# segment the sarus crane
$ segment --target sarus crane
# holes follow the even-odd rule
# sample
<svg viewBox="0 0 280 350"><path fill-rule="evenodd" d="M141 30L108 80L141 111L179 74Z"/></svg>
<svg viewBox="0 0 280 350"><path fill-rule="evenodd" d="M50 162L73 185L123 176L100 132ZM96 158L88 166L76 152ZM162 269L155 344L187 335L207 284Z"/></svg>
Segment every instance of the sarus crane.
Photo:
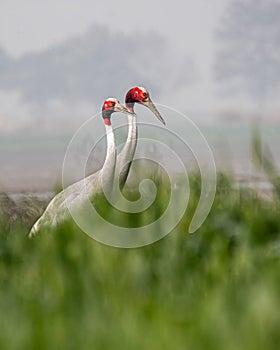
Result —
<svg viewBox="0 0 280 350"><path fill-rule="evenodd" d="M68 218L70 214L68 208L69 205L76 207L82 206L84 202L89 199L93 201L96 195L106 192L111 190L114 184L114 180L116 163L116 149L113 128L111 124L111 115L115 112L119 112L133 116L134 116L134 112L125 107L115 98L108 98L104 103L102 109L102 118L103 116L106 131L107 147L105 161L101 170L69 186L55 196L48 205L41 217L34 224L29 234L29 238L33 236L41 229L51 226L55 226Z"/></svg>
<svg viewBox="0 0 280 350"><path fill-rule="evenodd" d="M125 98L125 102L126 106L131 113L128 116L128 134L126 142L121 152L117 157L116 174L119 174L119 184L122 189L126 182L135 152L136 146L137 146L138 132L136 120L136 115L134 112L134 107L135 103L140 104L149 108L160 121L165 125L165 122L160 113L155 106L151 99L148 91L144 87L136 86L128 91Z"/></svg>

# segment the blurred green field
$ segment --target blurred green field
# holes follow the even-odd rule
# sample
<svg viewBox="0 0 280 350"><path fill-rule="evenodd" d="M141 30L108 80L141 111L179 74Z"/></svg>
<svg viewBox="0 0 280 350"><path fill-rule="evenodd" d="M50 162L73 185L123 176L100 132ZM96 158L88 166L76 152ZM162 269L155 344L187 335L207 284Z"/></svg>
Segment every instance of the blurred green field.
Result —
<svg viewBox="0 0 280 350"><path fill-rule="evenodd" d="M0 241L0 349L176 349L278 349L280 344L280 201L277 193L269 200L261 199L254 191L247 189L237 189L229 177L219 174L217 192L213 207L206 221L194 235L187 234L189 223L199 197L199 176L191 176L191 195L189 211L171 234L153 245L135 249L119 249L105 246L89 238L70 222L57 229L40 235L31 240L27 238L28 230L45 203L30 199L16 203L2 194L0 205L1 229ZM168 200L164 184L159 184L161 203ZM151 216L161 211L156 204L152 209Z"/></svg>

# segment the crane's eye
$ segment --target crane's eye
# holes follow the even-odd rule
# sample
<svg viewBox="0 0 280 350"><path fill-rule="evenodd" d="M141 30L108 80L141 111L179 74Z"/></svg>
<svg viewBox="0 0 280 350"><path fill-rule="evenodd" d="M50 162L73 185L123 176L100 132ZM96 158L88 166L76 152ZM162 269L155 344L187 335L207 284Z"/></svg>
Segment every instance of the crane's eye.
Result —
<svg viewBox="0 0 280 350"><path fill-rule="evenodd" d="M147 100L149 96L147 92L143 92L142 95L144 100Z"/></svg>

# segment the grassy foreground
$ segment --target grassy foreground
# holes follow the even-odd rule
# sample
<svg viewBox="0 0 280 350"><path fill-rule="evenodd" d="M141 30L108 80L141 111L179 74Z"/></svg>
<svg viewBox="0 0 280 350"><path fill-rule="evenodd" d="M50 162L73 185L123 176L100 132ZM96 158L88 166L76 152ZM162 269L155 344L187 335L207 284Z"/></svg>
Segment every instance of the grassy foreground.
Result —
<svg viewBox="0 0 280 350"><path fill-rule="evenodd" d="M73 225L66 225L55 232L50 232L29 240L26 236L36 210L28 203L23 203L21 212L17 206L17 216L13 216L13 203L6 198L2 199L0 246L0 349L192 349L278 349L280 343L280 201L276 198L272 201L265 201L249 190L236 190L228 178L220 175L215 201L210 215L199 231L192 235L186 234L192 215L187 214L173 232L155 244L137 249L116 249L99 244L81 232ZM195 209L199 194L198 179L193 177L190 206Z"/></svg>

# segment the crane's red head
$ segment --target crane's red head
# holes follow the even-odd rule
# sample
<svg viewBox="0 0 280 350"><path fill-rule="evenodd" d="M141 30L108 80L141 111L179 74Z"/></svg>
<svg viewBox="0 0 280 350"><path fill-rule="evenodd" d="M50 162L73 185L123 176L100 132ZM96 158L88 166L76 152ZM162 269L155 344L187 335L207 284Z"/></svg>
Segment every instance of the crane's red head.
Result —
<svg viewBox="0 0 280 350"><path fill-rule="evenodd" d="M119 112L127 114L134 115L135 113L131 111L120 103L117 99L113 98L107 98L104 102L102 108L102 116L106 125L111 125L111 120L110 120L112 113L117 112Z"/></svg>
<svg viewBox="0 0 280 350"><path fill-rule="evenodd" d="M144 88L138 86L131 89L127 92L125 101L127 105L134 105L134 103L142 103L149 100L149 95L148 91Z"/></svg>
<svg viewBox="0 0 280 350"><path fill-rule="evenodd" d="M134 112L134 104L137 103L141 104L149 108L161 122L165 125L165 121L164 120L155 106L150 97L148 92L145 88L138 86L136 86L128 91L125 98L126 106L131 112Z"/></svg>

